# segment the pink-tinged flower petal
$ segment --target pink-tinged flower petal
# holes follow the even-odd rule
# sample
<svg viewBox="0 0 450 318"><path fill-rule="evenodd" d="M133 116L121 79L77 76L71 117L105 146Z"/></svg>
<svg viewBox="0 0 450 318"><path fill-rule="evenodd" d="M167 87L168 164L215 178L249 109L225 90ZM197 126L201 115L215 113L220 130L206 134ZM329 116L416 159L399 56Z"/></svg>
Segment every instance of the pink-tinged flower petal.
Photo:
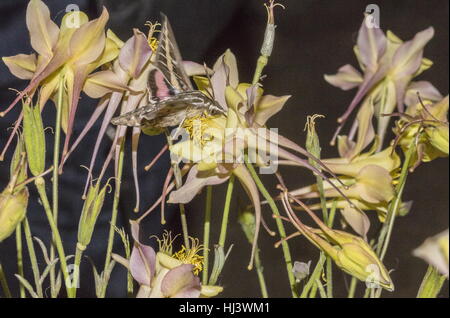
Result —
<svg viewBox="0 0 450 318"><path fill-rule="evenodd" d="M91 176L91 172L93 169L101 142L105 134L107 128L114 114L118 107L121 100L122 100L123 94L122 92L115 92L111 94L111 96L102 123L100 130L97 136L96 143L95 143L91 160L88 171L90 171L86 183L84 192L86 192L89 185Z"/></svg>
<svg viewBox="0 0 450 318"><path fill-rule="evenodd" d="M421 64L423 56L423 51L424 47L431 39L434 35L434 30L431 26L425 30L417 33L413 39L404 43L398 48L393 57L392 64L395 69L395 77L398 78L406 76L410 76L414 74L419 68Z"/></svg>
<svg viewBox="0 0 450 318"><path fill-rule="evenodd" d="M256 107L255 119L253 120L257 123L262 126L266 124L267 120L280 111L284 106L287 101L291 96L289 95L279 97L271 95L266 95L261 97L261 99L257 102Z"/></svg>
<svg viewBox="0 0 450 318"><path fill-rule="evenodd" d="M89 97L96 99L100 98L109 93L113 91L124 91L128 89L127 85L123 84L121 79L111 70L104 70L106 71L101 71L91 74L86 80L84 85L83 90Z"/></svg>
<svg viewBox="0 0 450 318"><path fill-rule="evenodd" d="M380 28L368 28L366 23L366 19L364 19L358 34L357 45L359 49L359 56L362 63L368 70L373 71L377 69L379 60L380 60L386 50L387 40L386 36Z"/></svg>
<svg viewBox="0 0 450 318"><path fill-rule="evenodd" d="M409 106L417 104L419 102L418 93L423 100L437 101L441 100L443 97L441 93L431 83L427 81L419 81L415 82L411 82L407 89L405 96L405 102L404 100L405 105Z"/></svg>
<svg viewBox="0 0 450 318"><path fill-rule="evenodd" d="M162 281L161 286L161 290L162 294L166 297L177 298L199 298L201 289L200 279L192 273L194 266L190 264L184 264L174 268L167 273Z"/></svg>
<svg viewBox="0 0 450 318"><path fill-rule="evenodd" d="M212 86L216 100L226 111L228 108L225 97L225 88L230 85L232 88L236 88L238 84L238 79L237 66L236 59L233 53L228 49L224 54L220 56L213 67L214 73L211 78Z"/></svg>
<svg viewBox="0 0 450 318"><path fill-rule="evenodd" d="M87 65L81 65L74 69L75 71L72 83L66 82L68 91L69 101L69 108L68 106L69 114L63 151L62 154L62 159L67 154L74 124L76 111L77 111L78 104L83 85L87 76Z"/></svg>
<svg viewBox="0 0 450 318"><path fill-rule="evenodd" d="M373 140L375 136L374 129L372 124L372 120L374 112L373 106L369 99L367 100L360 109L356 118L358 127L358 131L356 143L346 139L340 139L340 143L338 148L340 156L352 160L356 156L370 144Z"/></svg>
<svg viewBox="0 0 450 318"><path fill-rule="evenodd" d="M7 57L3 57L2 59L12 74L17 77L24 80L28 80L32 78L36 70L36 66L37 60L35 54L25 55L27 54L18 54L18 55Z"/></svg>
<svg viewBox="0 0 450 318"><path fill-rule="evenodd" d="M343 90L349 90L358 86L363 82L363 78L360 72L356 70L353 66L348 64L340 67L337 74L331 75L324 75L325 80L330 84Z"/></svg>
<svg viewBox="0 0 450 318"><path fill-rule="evenodd" d="M99 103L94 111L83 129L69 150L61 163L60 167L60 171L62 171L62 168L65 162L73 151L76 149L79 144L90 130L93 126L94 124L106 108L108 106L110 98L108 97L104 97Z"/></svg>
<svg viewBox="0 0 450 318"><path fill-rule="evenodd" d="M252 244L252 248L251 257L248 267L250 269L252 269L254 260L254 256L257 248L257 244L261 222L261 208L259 194L258 189L252 177L244 165L240 164L232 171L237 177L243 186L247 193L251 199L255 210L255 227L254 236Z"/></svg>
<svg viewBox="0 0 450 318"><path fill-rule="evenodd" d="M190 170L185 182L182 187L170 193L167 203L182 203L184 204L190 202L204 186L209 185L215 185L223 183L228 179L228 175L219 175L214 172L216 171L198 171L197 164L190 169Z"/></svg>
<svg viewBox="0 0 450 318"><path fill-rule="evenodd" d="M105 41L106 37L105 32L105 26L109 18L109 14L104 7L100 17L84 24L72 34L69 47L72 58L75 59L77 65L82 65L94 62L102 53L105 47Z"/></svg>
<svg viewBox="0 0 450 318"><path fill-rule="evenodd" d="M197 76L206 75L205 66L201 64L195 62L189 61L183 61L182 63L187 75L190 77L193 76ZM213 71L211 69L207 68L208 73Z"/></svg>
<svg viewBox="0 0 450 318"><path fill-rule="evenodd" d="M152 247L145 245L140 242L139 235L139 224L135 221L130 221L131 231L132 236L134 240L134 244L132 252L130 257L129 266L130 271L133 277L139 284L144 285L150 286L153 275L154 277L156 262L156 254Z"/></svg>
<svg viewBox="0 0 450 318"><path fill-rule="evenodd" d="M130 224L131 234L134 241L139 243L140 245L140 226L138 222L131 220L130 219Z"/></svg>
<svg viewBox="0 0 450 318"><path fill-rule="evenodd" d="M130 271L133 277L139 284L144 285L150 286L153 276L155 272L156 258L156 254L152 247L135 242L133 249L131 254L129 263Z"/></svg>
<svg viewBox="0 0 450 318"><path fill-rule="evenodd" d="M341 213L345 220L351 227L352 229L367 241L367 234L370 227L370 221L365 213L357 209L348 206L342 209L341 208Z"/></svg>
<svg viewBox="0 0 450 318"><path fill-rule="evenodd" d="M132 132L132 168L134 184L135 186L136 202L135 206L134 211L137 212L139 211L140 201L140 191L138 175L137 168L138 163L137 162L137 158L139 141L141 133L141 131L140 127L133 127Z"/></svg>
<svg viewBox="0 0 450 318"><path fill-rule="evenodd" d="M45 57L51 57L53 54L53 49L57 42L59 33L59 28L50 18L50 12L47 6L41 0L31 0L27 6L26 21L27 27L30 33L30 37L31 45L36 52Z"/></svg>
<svg viewBox="0 0 450 318"><path fill-rule="evenodd" d="M145 35L137 29L133 29L134 34L125 44L122 48L119 55L119 62L122 69L126 70L130 76L134 78L138 77L152 55L152 51L148 43Z"/></svg>

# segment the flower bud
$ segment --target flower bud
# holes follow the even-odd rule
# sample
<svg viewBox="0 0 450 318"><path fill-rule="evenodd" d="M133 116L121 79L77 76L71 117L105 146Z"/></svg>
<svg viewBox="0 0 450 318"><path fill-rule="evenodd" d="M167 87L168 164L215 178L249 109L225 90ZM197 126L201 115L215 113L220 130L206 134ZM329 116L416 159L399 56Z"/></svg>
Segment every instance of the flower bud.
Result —
<svg viewBox="0 0 450 318"><path fill-rule="evenodd" d="M376 255L364 240L356 238L350 243L341 244L341 249L337 254L336 264L344 271L362 281L375 287L382 287L389 291L394 291L394 286L390 277L386 269Z"/></svg>
<svg viewBox="0 0 450 318"><path fill-rule="evenodd" d="M1 242L12 234L18 225L24 218L26 213L29 195L27 187L23 187L20 191L12 192L7 188L0 194L0 242Z"/></svg>
<svg viewBox="0 0 450 318"><path fill-rule="evenodd" d="M23 126L25 145L29 167L31 172L35 177L43 173L45 168L45 137L40 108L38 105L34 107L24 103L23 108L24 119L23 117Z"/></svg>
<svg viewBox="0 0 450 318"><path fill-rule="evenodd" d="M84 204L81 216L79 223L78 232L78 242L81 247L87 247L90 243L95 225L99 214L102 208L104 202L106 191L108 184L106 184L101 190L98 182L95 186L91 185L88 192L87 197Z"/></svg>

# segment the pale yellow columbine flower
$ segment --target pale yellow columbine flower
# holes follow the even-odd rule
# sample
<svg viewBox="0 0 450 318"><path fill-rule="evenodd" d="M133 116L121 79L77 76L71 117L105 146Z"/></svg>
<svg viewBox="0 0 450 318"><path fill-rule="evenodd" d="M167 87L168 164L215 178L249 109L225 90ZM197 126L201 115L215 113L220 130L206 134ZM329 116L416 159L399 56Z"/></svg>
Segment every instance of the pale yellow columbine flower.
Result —
<svg viewBox="0 0 450 318"><path fill-rule="evenodd" d="M416 96L416 103L411 104L407 109L405 114L398 114L402 117L396 124L394 131L398 135L396 140L406 154L413 141L416 151L411 161L411 165L412 169L416 168L421 162L428 162L437 158L448 157L449 153L449 125L448 121L449 97L447 96L434 104L431 100L421 100Z"/></svg>
<svg viewBox="0 0 450 318"><path fill-rule="evenodd" d="M56 93L59 87L64 88L62 115L62 127L66 134L63 155L68 151L68 146L75 118L79 98L89 74L101 66L113 60L118 56L120 40L116 37L112 31L105 32L105 26L109 17L108 11L104 8L100 17L90 21L85 13L80 11L66 13L59 28L50 18L49 8L40 0L30 0L27 10L27 26L29 30L31 44L36 53L28 55L21 54L3 58L11 73L21 79L30 80L29 85L21 92L10 106L4 111L0 115L4 116L18 102L27 94L31 96L39 90L39 104L42 109L50 98L56 99ZM107 78L101 72L99 77L90 77L90 81L100 82L103 86L126 90L116 78Z"/></svg>
<svg viewBox="0 0 450 318"><path fill-rule="evenodd" d="M370 226L369 218L362 211L375 210L378 214L379 218L383 223L390 202L394 197L394 188L400 163L400 159L391 146L377 153L378 139L375 135L372 125L373 107L371 103L365 103L358 113L357 120L358 128L355 142L346 136L339 136L338 141L339 158L322 159L323 163L332 171L337 174L345 186L338 184L335 179L330 179L329 182L324 182L324 197L331 200L327 201L326 206L331 207L335 202L346 222L365 239ZM317 185L313 184L291 191L290 194L302 199L315 198L320 197ZM310 208L316 210L321 208L321 204L311 204ZM403 204L398 213L404 213L407 206ZM372 143L372 147L366 152L361 152ZM340 189L339 193L336 188Z"/></svg>
<svg viewBox="0 0 450 318"><path fill-rule="evenodd" d="M348 90L357 87L358 90L346 111L338 120L340 124L335 136L337 135L354 110L361 102L366 103L369 99L374 104L376 117L378 121L377 134L382 142L387 130L390 118L382 115L394 112L395 107L403 113L405 95L412 80L414 78L432 66L432 61L423 57L424 48L434 35L434 29L430 27L416 34L413 39L404 42L389 30L386 35L380 28L368 28L365 18L359 31L356 45L354 51L363 74L348 64L340 68L335 75L325 75L325 81L344 90Z"/></svg>

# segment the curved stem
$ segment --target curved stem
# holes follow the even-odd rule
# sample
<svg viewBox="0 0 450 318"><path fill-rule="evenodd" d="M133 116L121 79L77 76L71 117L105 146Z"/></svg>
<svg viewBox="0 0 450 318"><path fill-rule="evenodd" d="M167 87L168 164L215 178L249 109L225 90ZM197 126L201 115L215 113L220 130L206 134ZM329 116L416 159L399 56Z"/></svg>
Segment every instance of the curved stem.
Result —
<svg viewBox="0 0 450 318"><path fill-rule="evenodd" d="M115 181L115 189L113 203L112 213L108 238L108 242L104 269L103 274L107 271L111 260L111 256L113 247L115 228L117 220L118 210L120 197L120 193L122 178L123 171L124 151L124 140L122 140L119 152L117 167L118 171L117 170L117 175ZM101 292L101 298L105 298L106 290L107 286L104 286Z"/></svg>
<svg viewBox="0 0 450 318"><path fill-rule="evenodd" d="M212 186L207 186L206 193L205 215L204 222L203 245L204 245L203 256L203 263L202 282L203 286L208 284L209 254L210 232L211 211L212 209Z"/></svg>
<svg viewBox="0 0 450 318"><path fill-rule="evenodd" d="M381 261L383 260L387 251L392 233L397 212L401 203L402 194L406 183L410 161L415 150L414 138L410 145L405 157L396 191L397 194L394 201L390 206L387 217L386 216L386 221L380 233L377 248L377 252L379 256Z"/></svg>
<svg viewBox="0 0 450 318"><path fill-rule="evenodd" d="M299 297L296 290L296 281L292 269L293 269L292 258L290 252L289 246L287 240L285 240L286 236L286 232L282 221L280 217L280 213L272 197L264 186L262 182L251 163L247 162L246 161L246 165L256 184L259 190L262 194L265 199L268 203L273 213L276 217L275 219L277 227L281 240L281 244L285 262L292 295L295 298Z"/></svg>
<svg viewBox="0 0 450 318"><path fill-rule="evenodd" d="M221 229L219 240L219 246L224 247L226 238L228 221L229 217L229 213L231 202L232 195L234 187L234 185L235 177L233 173L230 177L228 184L225 201L222 220Z"/></svg>

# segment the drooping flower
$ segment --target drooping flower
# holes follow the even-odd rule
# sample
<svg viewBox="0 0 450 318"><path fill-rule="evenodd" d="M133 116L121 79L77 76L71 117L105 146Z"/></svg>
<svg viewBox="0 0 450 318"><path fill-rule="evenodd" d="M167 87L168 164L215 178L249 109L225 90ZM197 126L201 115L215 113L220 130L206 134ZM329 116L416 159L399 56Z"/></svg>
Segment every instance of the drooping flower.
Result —
<svg viewBox="0 0 450 318"><path fill-rule="evenodd" d="M372 286L382 287L389 291L394 291L394 286L389 274L384 265L366 241L359 237L343 231L335 230L330 228L324 223L301 201L289 195L287 190L283 190L282 199L283 205L291 223L295 226L298 231L298 235L302 235L310 241L314 245L330 257L340 269L352 276ZM291 207L290 198L302 207L314 221L318 226L318 228L313 228L305 225L297 216Z"/></svg>

